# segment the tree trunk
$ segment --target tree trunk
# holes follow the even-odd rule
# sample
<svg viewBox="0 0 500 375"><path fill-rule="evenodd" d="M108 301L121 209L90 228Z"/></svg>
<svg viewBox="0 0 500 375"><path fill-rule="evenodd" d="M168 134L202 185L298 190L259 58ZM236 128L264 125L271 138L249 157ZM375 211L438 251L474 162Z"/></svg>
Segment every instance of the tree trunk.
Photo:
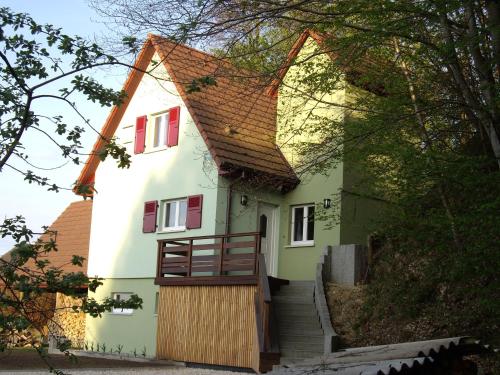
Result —
<svg viewBox="0 0 500 375"><path fill-rule="evenodd" d="M445 43L448 47L450 51L449 59L446 62L451 72L465 102L474 112L474 113L478 118L481 125L485 130L488 135L489 143L495 157L499 170L500 168L500 141L497 133L491 118L485 114L485 110L476 99L473 94L462 73L456 53L455 41L451 32L447 15L444 13L440 15L441 22L442 34Z"/></svg>
<svg viewBox="0 0 500 375"><path fill-rule="evenodd" d="M397 39L395 37L393 40L397 56L399 56L401 67L408 85L408 88L410 96L419 128L419 131L428 151L432 152L433 143L426 128L424 119L419 107L417 100L416 91L414 86L406 63L402 57ZM463 244L456 228L455 219L450 206L449 200L446 194L441 181L437 182L439 194L441 200L447 217L450 223L450 227L456 249L459 251L463 249ZM435 161L431 155L431 160Z"/></svg>

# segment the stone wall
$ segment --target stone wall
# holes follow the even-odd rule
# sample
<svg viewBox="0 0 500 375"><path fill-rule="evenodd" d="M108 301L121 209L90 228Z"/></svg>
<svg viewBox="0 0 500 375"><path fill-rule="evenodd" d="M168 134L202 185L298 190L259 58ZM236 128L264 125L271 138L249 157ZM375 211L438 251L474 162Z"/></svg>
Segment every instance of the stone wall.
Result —
<svg viewBox="0 0 500 375"><path fill-rule="evenodd" d="M368 253L366 247L361 245L350 244L348 245L333 246L332 249L330 274L329 281L343 285L355 285L363 281L366 275Z"/></svg>
<svg viewBox="0 0 500 375"><path fill-rule="evenodd" d="M56 336L63 336L72 341L72 348L83 348L85 337L85 314L80 312L76 312L71 308L74 306L81 306L81 301L77 298L67 296L61 293L57 293L55 311L53 320L49 325L50 334Z"/></svg>

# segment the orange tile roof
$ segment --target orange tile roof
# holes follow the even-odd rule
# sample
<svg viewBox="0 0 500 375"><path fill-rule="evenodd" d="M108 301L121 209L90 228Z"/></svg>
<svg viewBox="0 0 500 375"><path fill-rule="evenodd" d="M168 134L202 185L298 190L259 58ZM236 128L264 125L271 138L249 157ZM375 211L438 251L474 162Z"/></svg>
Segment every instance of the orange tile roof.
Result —
<svg viewBox="0 0 500 375"><path fill-rule="evenodd" d="M176 87L218 167L221 174L242 170L261 175L276 187L280 186L285 189L293 188L299 180L275 143L276 127L276 98L270 96L265 93L267 86L252 73L237 69L225 60L186 46L178 44L158 36L150 34L135 64L141 69L134 69L130 74L124 88L128 95L127 101L119 107L114 107L103 128L102 133L106 138L113 135L152 55L157 52ZM99 139L94 146L94 150L78 179L78 183L85 184L90 183L100 161L95 152L104 144ZM187 87L194 82L205 77L214 77L217 84L201 87L201 91L189 92Z"/></svg>
<svg viewBox="0 0 500 375"><path fill-rule="evenodd" d="M52 251L47 254L45 259L49 260L52 267L60 268L65 272L87 272L87 260L84 261L82 268L71 264L72 255L76 255L88 258L92 204L91 200L72 202L49 227L50 234L45 234L40 237L40 241L47 241L51 238L56 241L57 251ZM35 269L34 264L31 260L24 266L30 269ZM7 261L10 257L10 252L1 257Z"/></svg>

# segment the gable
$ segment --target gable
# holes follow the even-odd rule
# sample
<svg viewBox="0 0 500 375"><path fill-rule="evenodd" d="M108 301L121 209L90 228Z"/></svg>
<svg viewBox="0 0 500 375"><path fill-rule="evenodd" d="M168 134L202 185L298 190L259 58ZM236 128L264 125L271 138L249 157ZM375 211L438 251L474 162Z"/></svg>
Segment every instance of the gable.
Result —
<svg viewBox="0 0 500 375"><path fill-rule="evenodd" d="M277 122L277 143L282 150L289 163L296 169L297 173L302 173L310 161L302 158L303 148L318 146L322 147L324 139L334 136L342 138L342 134L332 134L334 127L330 126L332 122L342 122L346 114L346 85L345 73L332 64L329 56L325 54L317 40L310 36L308 36L301 41L300 49L295 51L292 62L288 67L277 88L276 95L278 101Z"/></svg>
<svg viewBox="0 0 500 375"><path fill-rule="evenodd" d="M230 175L239 171L247 171L269 177L275 186L296 186L298 179L275 144L276 122L276 100L264 93L265 86L248 72L239 71L226 61L185 46L177 44L157 36L149 36L135 64L137 68L130 73L124 88L128 97L121 106L113 108L101 132L107 138L113 136L124 113L152 57L156 52L168 73L208 148L218 168L220 175ZM96 155L98 150L103 147L105 141L98 139L89 158L78 179L78 184L92 184L95 172L100 162ZM206 77L215 77L215 83L202 87L200 91L187 89L195 83L201 81Z"/></svg>

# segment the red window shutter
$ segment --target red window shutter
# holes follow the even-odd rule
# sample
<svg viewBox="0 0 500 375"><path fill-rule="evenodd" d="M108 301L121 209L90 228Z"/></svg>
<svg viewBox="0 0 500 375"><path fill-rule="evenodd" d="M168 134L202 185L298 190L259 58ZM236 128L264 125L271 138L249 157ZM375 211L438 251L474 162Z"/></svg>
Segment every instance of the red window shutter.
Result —
<svg viewBox="0 0 500 375"><path fill-rule="evenodd" d="M175 146L178 144L179 130L180 107L175 107L171 109L170 108L169 113L168 133L167 136L167 146L172 147L170 146Z"/></svg>
<svg viewBox="0 0 500 375"><path fill-rule="evenodd" d="M195 229L201 227L202 215L203 195L196 195L187 197L187 206L186 229Z"/></svg>
<svg viewBox="0 0 500 375"><path fill-rule="evenodd" d="M136 154L143 153L145 148L146 130L147 116L139 116L141 117L137 117L136 121L135 136L135 140L134 153Z"/></svg>
<svg viewBox="0 0 500 375"><path fill-rule="evenodd" d="M143 227L143 233L151 233L156 232L157 212L157 205L158 207L157 201L147 201L149 202L145 202L144 206Z"/></svg>

